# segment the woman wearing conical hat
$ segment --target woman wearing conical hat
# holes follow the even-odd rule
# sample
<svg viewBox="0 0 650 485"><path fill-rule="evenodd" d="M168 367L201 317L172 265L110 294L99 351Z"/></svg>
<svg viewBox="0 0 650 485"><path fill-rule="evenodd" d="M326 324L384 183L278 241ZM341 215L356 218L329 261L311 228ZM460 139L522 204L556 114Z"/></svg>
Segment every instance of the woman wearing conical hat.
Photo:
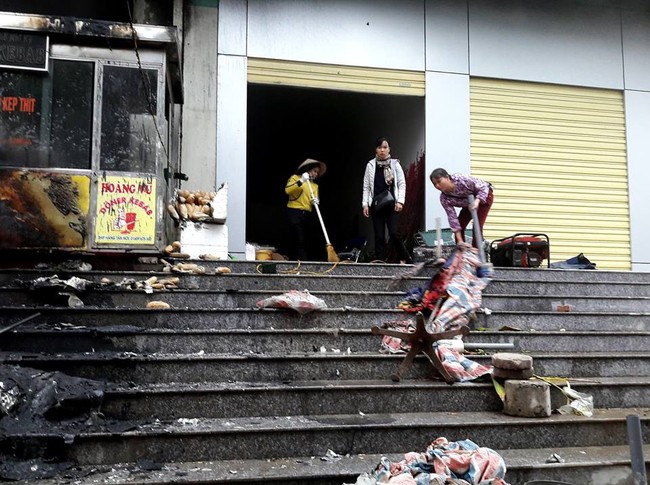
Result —
<svg viewBox="0 0 650 485"><path fill-rule="evenodd" d="M297 167L295 174L288 179L285 190L288 197L287 212L290 234L290 259L305 261L307 257L307 242L313 222L312 215L313 203L319 203L319 187L314 181L324 174L327 168L323 162L311 159L307 159ZM308 185L308 181L311 187L311 192Z"/></svg>

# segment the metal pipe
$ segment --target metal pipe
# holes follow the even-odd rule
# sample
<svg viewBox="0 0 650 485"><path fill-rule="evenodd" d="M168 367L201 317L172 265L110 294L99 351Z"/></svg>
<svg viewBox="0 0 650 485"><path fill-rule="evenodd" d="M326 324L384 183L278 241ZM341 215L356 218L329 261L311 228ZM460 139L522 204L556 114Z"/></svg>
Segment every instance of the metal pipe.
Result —
<svg viewBox="0 0 650 485"><path fill-rule="evenodd" d="M464 343L465 349L473 349L471 350L480 349L514 349L514 343Z"/></svg>
<svg viewBox="0 0 650 485"><path fill-rule="evenodd" d="M454 338L450 339L445 339L437 340L438 344L460 352L467 350L488 349L510 349L514 348L514 343L480 343L476 342L470 343L465 343L462 339Z"/></svg>
<svg viewBox="0 0 650 485"><path fill-rule="evenodd" d="M626 417L628 441L630 447L631 465L633 476L633 481L634 485L646 485L647 483L646 468L643 453L643 439L639 415L629 415Z"/></svg>
<svg viewBox="0 0 650 485"><path fill-rule="evenodd" d="M474 236L477 240L477 246L479 250L480 259L482 263L486 263L486 259L485 250L483 244L483 240L481 232L480 224L478 216L477 211L473 209L474 200L475 200L474 196L471 193L468 197L469 205L469 209L473 219L473 232Z"/></svg>

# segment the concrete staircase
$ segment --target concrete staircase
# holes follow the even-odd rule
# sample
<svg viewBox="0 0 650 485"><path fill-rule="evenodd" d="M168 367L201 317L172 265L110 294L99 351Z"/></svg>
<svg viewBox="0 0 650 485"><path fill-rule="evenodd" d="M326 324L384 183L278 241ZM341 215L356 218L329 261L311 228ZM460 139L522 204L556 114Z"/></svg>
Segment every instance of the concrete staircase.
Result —
<svg viewBox="0 0 650 485"><path fill-rule="evenodd" d="M541 478L580 484L633 484L625 416L640 415L645 443L650 443L650 274L628 272L500 269L484 293L483 308L466 342L513 343L516 351L532 354L536 375L570 377L572 387L593 396L596 409L593 418L556 414L544 419L510 417L501 413L502 404L490 383L447 384L429 379L430 364L420 357L400 384L389 379L403 357L379 353L380 337L369 334L371 326L400 318L404 312L394 309L406 289L427 284L430 274L402 282L391 292L386 288L405 267L390 265L345 264L341 265L277 263L278 274L259 274L253 262L201 262L208 274L180 274L179 289L146 292L115 286L99 287L80 293L84 308L68 308L67 297L56 292L25 289L35 278L57 274L62 279L75 276L99 283L104 277L116 282L171 276L158 264L83 271L55 268L6 268L0 271L0 329L39 311L41 316L0 336L0 355L6 365L16 365L107 381L101 417L71 428L52 428L0 437L3 448L30 449L21 442L46 443L48 457L76 462L79 466L43 483L105 483L293 483L342 484L373 468L383 454L399 461L405 452L423 450L434 438L469 439L500 452L508 465L507 481L514 485ZM327 302L328 309L302 316L288 311L255 309L255 301L291 289L306 289ZM172 310L145 310L152 299L170 303ZM554 409L567 402L557 389L551 390ZM230 266L232 274L213 274L215 266ZM489 354L476 354L470 358L489 365ZM554 453L562 457L563 463L546 463ZM343 456L337 460L326 457L329 449Z"/></svg>

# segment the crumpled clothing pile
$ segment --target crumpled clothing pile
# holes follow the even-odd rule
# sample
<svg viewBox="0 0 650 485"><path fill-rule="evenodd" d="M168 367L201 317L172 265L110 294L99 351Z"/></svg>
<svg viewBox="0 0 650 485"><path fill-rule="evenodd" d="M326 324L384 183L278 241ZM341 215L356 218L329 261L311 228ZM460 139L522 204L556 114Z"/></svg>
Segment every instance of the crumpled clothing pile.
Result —
<svg viewBox="0 0 650 485"><path fill-rule="evenodd" d="M447 330L455 326L467 325L474 312L481 306L483 289L489 284L491 276L478 276L481 263L477 250L468 246L456 249L425 288L415 288L406 293L406 299L397 306L407 312L425 311L429 310L436 311L435 319L427 323L427 332L432 333Z"/></svg>
<svg viewBox="0 0 650 485"><path fill-rule="evenodd" d="M401 462L391 462L384 456L372 473L364 473L360 475L354 485L376 485L380 484L397 485L441 485L450 483L460 485L508 485L505 480L506 466L502 457L492 449L484 447L480 447L469 439L453 442L449 442L445 437L439 437L430 444L425 452L408 452Z"/></svg>
<svg viewBox="0 0 650 485"><path fill-rule="evenodd" d="M447 372L458 382L464 382L473 380L484 376L491 375L493 369L492 366L486 366L476 362L466 357L462 354L455 350L442 345L436 345L434 349Z"/></svg>

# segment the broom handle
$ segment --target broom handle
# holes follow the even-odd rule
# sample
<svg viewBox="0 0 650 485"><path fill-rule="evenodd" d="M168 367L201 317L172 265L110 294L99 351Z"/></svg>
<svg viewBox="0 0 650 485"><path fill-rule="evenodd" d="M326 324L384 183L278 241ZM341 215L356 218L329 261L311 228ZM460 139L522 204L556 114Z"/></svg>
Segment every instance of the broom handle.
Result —
<svg viewBox="0 0 650 485"><path fill-rule="evenodd" d="M485 263L486 261L485 251L483 246L483 242L479 220L477 212L473 207L474 202L475 198L472 194L468 195L469 207L473 220L473 232L476 237L479 250L480 259L482 263Z"/></svg>
<svg viewBox="0 0 650 485"><path fill-rule="evenodd" d="M37 313L33 315L23 319L4 328L0 330L0 334L8 331L32 319L36 317L40 316L40 313Z"/></svg>
<svg viewBox="0 0 650 485"><path fill-rule="evenodd" d="M316 202L312 205L315 207L316 211L326 242L327 245L331 245L329 239L319 208L319 206ZM307 180L307 184L312 198L313 200L315 197L311 184L309 180Z"/></svg>

